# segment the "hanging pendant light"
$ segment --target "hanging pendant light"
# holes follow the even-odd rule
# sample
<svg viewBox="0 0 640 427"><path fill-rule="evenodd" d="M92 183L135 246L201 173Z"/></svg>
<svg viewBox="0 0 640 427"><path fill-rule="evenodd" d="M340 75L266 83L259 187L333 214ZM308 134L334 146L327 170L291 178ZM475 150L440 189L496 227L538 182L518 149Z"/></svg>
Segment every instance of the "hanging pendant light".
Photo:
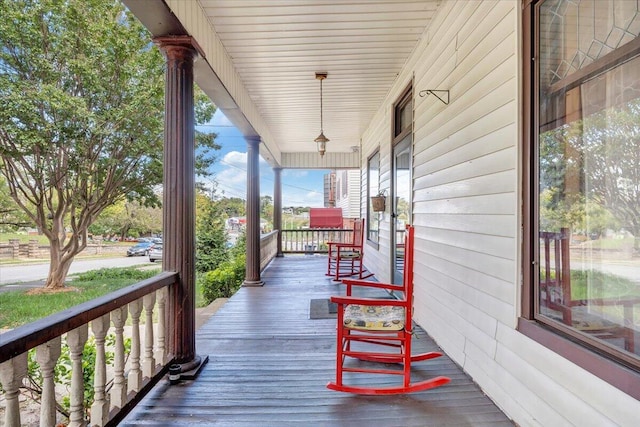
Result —
<svg viewBox="0 0 640 427"><path fill-rule="evenodd" d="M321 130L320 135L314 140L317 145L318 151L321 157L325 155L326 149L326 143L330 140L323 134L323 102L322 85L322 81L327 78L328 73L324 72L315 72L316 79L320 80L320 108Z"/></svg>

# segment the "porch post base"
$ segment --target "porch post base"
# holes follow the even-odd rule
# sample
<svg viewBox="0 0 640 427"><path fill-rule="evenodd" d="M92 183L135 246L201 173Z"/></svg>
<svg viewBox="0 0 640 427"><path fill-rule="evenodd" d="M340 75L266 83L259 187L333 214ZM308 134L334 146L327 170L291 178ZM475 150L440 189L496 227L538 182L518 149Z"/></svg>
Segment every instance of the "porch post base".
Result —
<svg viewBox="0 0 640 427"><path fill-rule="evenodd" d="M249 281L245 280L242 285L244 287L259 287L264 286L264 282L260 280L256 281Z"/></svg>
<svg viewBox="0 0 640 427"><path fill-rule="evenodd" d="M193 360L185 363L181 364L180 380L193 380L197 378L201 371L203 367L207 364L209 360L209 356L207 355L203 357L196 355Z"/></svg>

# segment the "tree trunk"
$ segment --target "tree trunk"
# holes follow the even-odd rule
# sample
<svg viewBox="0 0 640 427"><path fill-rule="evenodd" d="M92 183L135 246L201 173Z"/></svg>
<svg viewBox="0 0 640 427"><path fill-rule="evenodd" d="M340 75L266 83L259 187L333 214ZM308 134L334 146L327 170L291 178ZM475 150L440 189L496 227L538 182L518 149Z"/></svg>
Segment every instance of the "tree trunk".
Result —
<svg viewBox="0 0 640 427"><path fill-rule="evenodd" d="M50 242L50 264L48 276L44 287L47 289L59 289L64 288L67 275L70 267L75 255L70 257L68 253L65 253L58 247L57 242Z"/></svg>

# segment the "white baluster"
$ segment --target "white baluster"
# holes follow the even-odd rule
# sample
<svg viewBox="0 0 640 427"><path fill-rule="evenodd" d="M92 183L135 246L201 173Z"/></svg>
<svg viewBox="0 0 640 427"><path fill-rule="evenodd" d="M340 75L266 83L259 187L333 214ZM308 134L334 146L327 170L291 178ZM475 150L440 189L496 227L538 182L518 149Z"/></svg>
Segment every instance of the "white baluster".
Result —
<svg viewBox="0 0 640 427"><path fill-rule="evenodd" d="M153 375L155 370L155 361L153 353L154 336L153 329L153 310L156 298L155 292L143 296L143 303L145 311L145 350L143 364L143 376L150 379Z"/></svg>
<svg viewBox="0 0 640 427"><path fill-rule="evenodd" d="M165 342L166 332L166 302L168 293L168 289L166 287L157 291L158 324L157 325L157 342L155 358L158 363L162 366L167 363L166 356L166 346Z"/></svg>
<svg viewBox="0 0 640 427"><path fill-rule="evenodd" d="M96 351L96 355L94 377L94 402L91 407L91 426L104 426L108 420L109 410L109 399L105 392L106 384L106 368L105 345L105 338L110 326L110 316L108 314L92 321L90 326L95 337Z"/></svg>
<svg viewBox="0 0 640 427"><path fill-rule="evenodd" d="M140 367L140 329L139 331L140 323L140 317L142 309L142 305L141 299L129 303L129 310L132 319L131 358L131 368L128 375L128 390L137 392L140 390L142 383L142 373Z"/></svg>
<svg viewBox="0 0 640 427"><path fill-rule="evenodd" d="M127 401L127 386L124 374L125 366L124 328L128 314L128 308L125 306L120 308L116 309L111 312L111 319L114 325L116 338L115 342L114 357L114 379L111 391L111 401L114 407L123 408Z"/></svg>
<svg viewBox="0 0 640 427"><path fill-rule="evenodd" d="M85 324L67 333L66 340L70 350L70 357L72 364L72 373L71 386L69 427L84 427L86 424L84 413L84 383L82 361L82 353L88 337L88 325Z"/></svg>
<svg viewBox="0 0 640 427"><path fill-rule="evenodd" d="M5 406L5 416L4 427L20 427L21 424L19 402L19 389L22 384L22 380L27 374L27 352L8 360L0 364L0 383L4 391L6 401Z"/></svg>
<svg viewBox="0 0 640 427"><path fill-rule="evenodd" d="M56 425L56 399L55 394L54 371L55 366L61 354L61 337L57 337L44 344L36 347L36 360L40 366L43 381L42 390L40 414L40 427L50 427Z"/></svg>

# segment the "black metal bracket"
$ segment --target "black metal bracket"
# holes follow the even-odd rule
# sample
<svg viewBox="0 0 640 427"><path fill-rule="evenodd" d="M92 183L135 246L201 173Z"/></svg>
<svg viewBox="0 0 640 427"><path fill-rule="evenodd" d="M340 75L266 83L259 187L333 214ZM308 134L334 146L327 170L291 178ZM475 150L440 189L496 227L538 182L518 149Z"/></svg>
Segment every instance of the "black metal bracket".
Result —
<svg viewBox="0 0 640 427"><path fill-rule="evenodd" d="M446 105L450 104L449 103L449 90L423 90L419 92L419 97L423 97L430 94L433 95ZM438 93L442 94L442 97L437 94Z"/></svg>

